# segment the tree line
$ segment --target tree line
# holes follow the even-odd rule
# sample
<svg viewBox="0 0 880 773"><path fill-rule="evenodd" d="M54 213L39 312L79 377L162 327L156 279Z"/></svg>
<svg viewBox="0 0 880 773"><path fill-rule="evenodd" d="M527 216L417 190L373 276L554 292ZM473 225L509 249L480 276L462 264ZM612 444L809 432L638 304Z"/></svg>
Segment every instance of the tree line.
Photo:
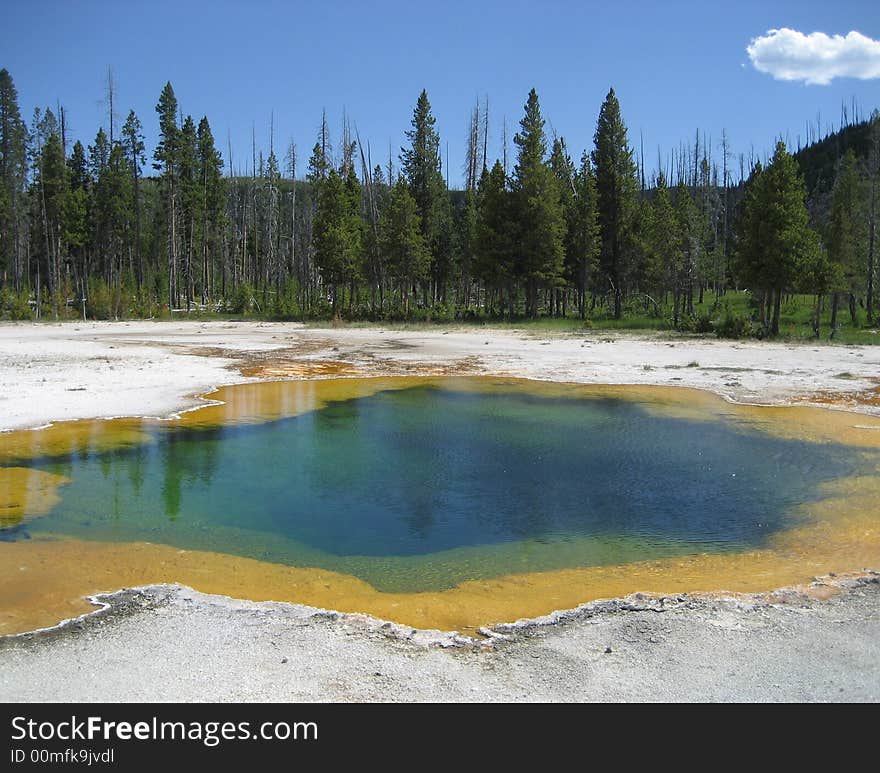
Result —
<svg viewBox="0 0 880 773"><path fill-rule="evenodd" d="M622 319L629 315L657 316L678 330L712 329L694 310L708 290L719 310L729 288L751 291L753 318L726 322L760 334L777 335L784 296L803 292L815 297L814 331L827 304L832 310L832 332L840 309L855 321L863 306L867 325L875 321L877 187L880 176L880 116L859 123L865 152L838 154L832 183L807 193L797 159L779 141L771 160L750 160L747 178L742 155L738 181L725 135L720 167L704 137L663 163L647 178L643 150L638 162L613 88L600 107L591 146L574 159L564 138L548 132L534 88L527 96L509 164L506 125L501 159L488 159L488 104L476 105L469 120L464 190L451 190L443 168L440 139L426 91L418 95L404 147L384 164L373 162L372 149L345 123L335 150L325 116L304 169L292 142L279 158L271 138L268 156L253 150L249 173L233 173L231 146L226 170L207 117L183 116L170 82L163 87L156 106L159 142L148 158L140 118L131 110L117 135L111 107L109 133L100 127L88 148L77 140L68 151L64 110L36 110L29 126L22 119L12 75L0 69L0 315L8 318L147 317L206 310L287 319L463 319L568 316Z"/></svg>

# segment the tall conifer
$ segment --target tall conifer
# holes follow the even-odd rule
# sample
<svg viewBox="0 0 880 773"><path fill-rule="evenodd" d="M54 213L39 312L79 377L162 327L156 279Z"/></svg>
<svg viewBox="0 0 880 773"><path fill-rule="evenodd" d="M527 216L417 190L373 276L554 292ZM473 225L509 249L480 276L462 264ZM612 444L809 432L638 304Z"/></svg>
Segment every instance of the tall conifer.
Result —
<svg viewBox="0 0 880 773"><path fill-rule="evenodd" d="M167 82L161 93L156 109L159 119L160 140L154 152L154 168L161 172L161 181L164 189L165 199L167 231L168 291L169 309L173 309L178 297L177 268L177 183L180 137L180 132L177 124L178 104L171 83Z"/></svg>
<svg viewBox="0 0 880 773"><path fill-rule="evenodd" d="M22 289L27 274L23 252L25 207L24 199L27 175L27 130L20 114L17 91L10 73L5 68L0 70L0 286L9 274L17 292Z"/></svg>
<svg viewBox="0 0 880 773"><path fill-rule="evenodd" d="M526 309L529 316L536 317L538 313L538 289L543 286L555 286L561 279L563 264L563 236L565 228L558 184L553 172L545 161L547 149L543 120L536 91L532 89L528 96L523 117L520 122L520 131L513 137L519 151L513 177L513 200L517 221L516 270L526 289Z"/></svg>
<svg viewBox="0 0 880 773"><path fill-rule="evenodd" d="M612 87L602 104L594 137L595 148L592 157L596 178L599 222L602 234L601 277L602 286L613 294L615 319L622 317L622 303L633 268L634 254L633 228L638 200L639 183L636 165L627 138L627 130L621 115L619 102Z"/></svg>

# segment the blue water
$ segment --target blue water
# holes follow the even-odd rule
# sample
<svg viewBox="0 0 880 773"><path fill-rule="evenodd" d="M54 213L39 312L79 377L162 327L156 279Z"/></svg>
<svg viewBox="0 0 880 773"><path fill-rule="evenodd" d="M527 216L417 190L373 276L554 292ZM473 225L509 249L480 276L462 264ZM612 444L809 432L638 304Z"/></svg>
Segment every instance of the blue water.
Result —
<svg viewBox="0 0 880 773"><path fill-rule="evenodd" d="M693 421L656 415L630 399L548 398L521 388L489 393L463 392L434 385L382 392L372 396L332 403L323 409L257 425L197 429L160 425L147 426L151 442L132 448L33 460L31 466L70 476L72 482L60 490L62 501L49 515L27 523L28 533L66 535L95 540L160 542L190 549L204 549L303 566L317 566L358 575L382 590L425 590L452 586L463 579L573 566L613 563L698 552L723 552L761 546L773 532L795 525L793 507L816 497L820 482L855 472L860 458L852 449L776 438L723 421Z"/></svg>

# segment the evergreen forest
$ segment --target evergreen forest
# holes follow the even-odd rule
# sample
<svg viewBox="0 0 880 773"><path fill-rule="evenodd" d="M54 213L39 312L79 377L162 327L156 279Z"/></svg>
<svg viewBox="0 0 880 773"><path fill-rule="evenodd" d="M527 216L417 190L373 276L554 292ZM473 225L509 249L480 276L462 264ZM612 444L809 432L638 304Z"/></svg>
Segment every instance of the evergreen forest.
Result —
<svg viewBox="0 0 880 773"><path fill-rule="evenodd" d="M0 318L22 320L151 318L218 315L294 320L462 322L543 320L547 324L667 329L732 337L786 335L792 319L803 336L833 338L843 328L856 340L878 323L876 236L880 188L880 114L843 119L839 128L794 149L779 140L770 158L733 155L725 135L716 144L699 132L666 158L649 162L631 140L616 93L611 89L576 146L549 130L535 89L529 92L511 142L505 127L501 159L488 158L489 106L478 102L466 120L467 154L461 189L453 189L427 92L417 95L404 146L380 161L346 121L336 137L322 116L314 145L301 155L295 144L252 153L245 173L231 164L232 147L223 156L207 117L184 115L169 81L158 93L155 114L115 120L111 102L108 125L98 129L91 145L67 141L64 109L39 109L25 122L12 76L0 71ZM145 147L144 121L159 129L156 148Z"/></svg>

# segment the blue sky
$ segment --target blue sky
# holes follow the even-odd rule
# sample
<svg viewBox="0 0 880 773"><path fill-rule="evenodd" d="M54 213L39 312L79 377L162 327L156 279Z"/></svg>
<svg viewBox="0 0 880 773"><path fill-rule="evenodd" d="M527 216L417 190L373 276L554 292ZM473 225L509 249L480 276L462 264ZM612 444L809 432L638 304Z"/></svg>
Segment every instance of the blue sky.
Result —
<svg viewBox="0 0 880 773"><path fill-rule="evenodd" d="M880 5L874 1L713 3L709 2L456 2L251 2L31 0L7 4L0 34L0 65L12 73L27 120L36 106L66 106L71 138L91 142L99 125L107 123L104 95L108 66L114 68L120 121L132 107L143 121L151 154L157 131L156 103L164 82L171 80L184 114L207 115L225 160L230 136L236 167L249 160L253 126L259 147L267 149L270 117L274 111L276 145L283 147L293 138L304 163L314 142L323 107L337 141L344 110L364 141L371 142L374 161L387 159L389 142L397 154L420 89L427 88L444 149L448 141L452 185L460 181L469 113L475 99L489 97L491 158L500 155L501 123L505 116L512 137L530 87L537 88L547 125L565 138L574 157L591 144L599 107L611 84L617 92L634 147L643 135L647 165L654 166L659 146L664 154L693 138L697 128L708 135L716 149L725 128L735 153L768 154L776 137L803 138L806 122L839 123L842 102L857 101L865 113L880 105L880 79L835 78L826 86L779 80L753 66L746 49L752 39L776 28L844 35L853 29L874 40L880 39Z"/></svg>

